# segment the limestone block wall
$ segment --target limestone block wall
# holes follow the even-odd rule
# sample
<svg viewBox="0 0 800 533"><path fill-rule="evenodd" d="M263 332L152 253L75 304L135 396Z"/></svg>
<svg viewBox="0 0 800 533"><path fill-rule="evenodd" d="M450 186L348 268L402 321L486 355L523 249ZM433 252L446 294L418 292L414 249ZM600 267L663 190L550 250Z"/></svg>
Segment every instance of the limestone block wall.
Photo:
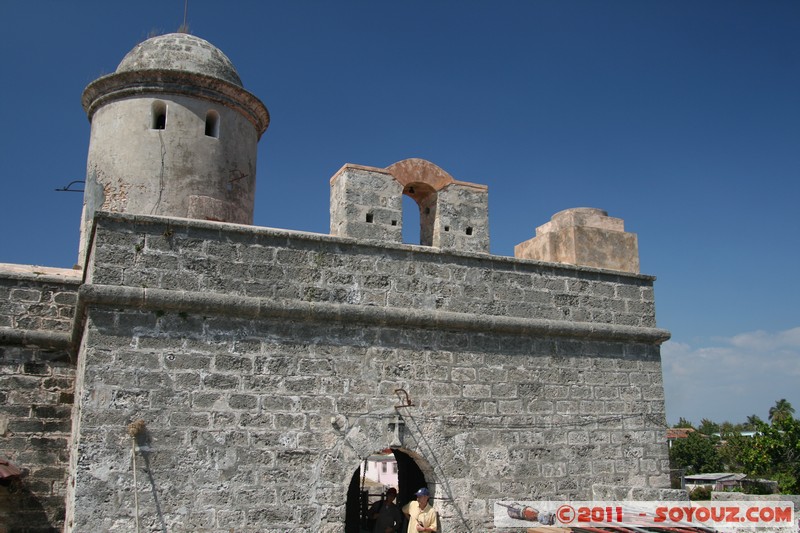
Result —
<svg viewBox="0 0 800 533"><path fill-rule="evenodd" d="M63 340L63 335L70 332L76 301L77 289L81 282L81 271L24 265L0 264L0 335L3 342L23 343L34 339L39 344L54 346Z"/></svg>
<svg viewBox="0 0 800 533"><path fill-rule="evenodd" d="M655 326L653 276L606 272L581 267L553 265L482 254L455 253L409 246L365 243L322 235L244 226L212 224L186 220L98 213L96 241L86 280L93 284L245 296L292 302L349 304L369 307L376 316L384 309L434 311L553 321L553 328L562 322L593 324L592 329L613 325L634 327L626 332L636 334Z"/></svg>
<svg viewBox="0 0 800 533"><path fill-rule="evenodd" d="M128 423L143 419L147 428L140 444L137 488L142 527L184 531L342 531L350 480L363 458L392 444L414 458L431 488L446 531L485 531L491 524L495 499L590 498L593 483L667 487L667 452L661 435L665 422L659 345L669 334L655 327L651 278L472 254L452 254L406 246L380 247L327 236L228 225L123 215L98 216L86 285L81 289L83 333L72 461L75 485L68 497L68 531L130 529L135 513ZM406 389L414 405L398 408L397 388Z"/></svg>
<svg viewBox="0 0 800 533"><path fill-rule="evenodd" d="M470 184L452 183L438 192L437 197L437 216L433 232L433 246L444 249L471 252L489 252L488 198L485 187L481 187Z"/></svg>
<svg viewBox="0 0 800 533"><path fill-rule="evenodd" d="M80 279L77 271L0 264L0 456L4 457L23 470L23 477L9 486L0 486L0 531L4 527L11 531L60 529L64 522L65 501L75 370L68 353L69 335Z"/></svg>
<svg viewBox="0 0 800 533"><path fill-rule="evenodd" d="M402 186L385 170L348 164L338 171L330 180L331 189L330 214L330 231L332 235L388 243L402 243Z"/></svg>

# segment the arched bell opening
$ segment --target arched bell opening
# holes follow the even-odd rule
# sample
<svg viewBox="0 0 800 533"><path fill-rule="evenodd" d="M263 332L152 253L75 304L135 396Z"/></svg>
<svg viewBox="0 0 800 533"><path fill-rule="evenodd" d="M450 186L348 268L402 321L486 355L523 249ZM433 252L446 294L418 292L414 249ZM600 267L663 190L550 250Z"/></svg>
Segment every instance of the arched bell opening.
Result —
<svg viewBox="0 0 800 533"><path fill-rule="evenodd" d="M437 192L431 185L421 182L414 182L404 186L403 195L413 200L419 213L411 213L414 206L409 202L404 200L403 205L404 233L403 238L404 242L411 244L418 244L431 247L433 243L434 225L436 217ZM411 227L418 218L419 222L419 242L410 242L410 234L416 236L416 232Z"/></svg>

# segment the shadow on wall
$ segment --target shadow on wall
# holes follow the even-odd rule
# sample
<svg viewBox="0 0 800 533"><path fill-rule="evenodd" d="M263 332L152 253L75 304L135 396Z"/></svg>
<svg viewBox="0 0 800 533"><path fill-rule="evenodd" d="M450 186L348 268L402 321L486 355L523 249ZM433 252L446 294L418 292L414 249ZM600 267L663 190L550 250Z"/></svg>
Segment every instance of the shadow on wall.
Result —
<svg viewBox="0 0 800 533"><path fill-rule="evenodd" d="M137 469L141 467L143 471L147 476L153 497L153 503L155 510L162 532L166 533L167 529L160 503L156 484L150 462L152 438L146 427L145 421L140 419L128 425L128 433L132 440L133 447L132 464L134 485L135 509L135 518L136 530L139 531L140 511L138 495L140 491L137 481ZM141 455L144 465L137 468L137 455Z"/></svg>
<svg viewBox="0 0 800 533"><path fill-rule="evenodd" d="M23 479L15 478L10 480L6 479L0 481L0 533L29 533L57 533L62 530L53 526L53 522L47 514L40 500L26 487ZM63 520L65 510L62 502L59 511L59 519Z"/></svg>

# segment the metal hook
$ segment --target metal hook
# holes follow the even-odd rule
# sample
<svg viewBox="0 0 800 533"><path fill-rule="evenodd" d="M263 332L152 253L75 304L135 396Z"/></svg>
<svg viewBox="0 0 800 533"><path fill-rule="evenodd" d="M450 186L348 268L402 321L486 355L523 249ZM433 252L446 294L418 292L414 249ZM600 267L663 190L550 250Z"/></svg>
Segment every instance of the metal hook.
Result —
<svg viewBox="0 0 800 533"><path fill-rule="evenodd" d="M55 191L60 192L84 192L83 188L82 190L75 189L71 189L72 185L78 183L84 183L85 185L85 180L75 180L71 182L66 186L61 188L56 188Z"/></svg>
<svg viewBox="0 0 800 533"><path fill-rule="evenodd" d="M399 388L394 390L394 392L398 397L401 403L400 405L396 405L395 408L405 407L409 407L414 405L409 396L407 391L403 388Z"/></svg>

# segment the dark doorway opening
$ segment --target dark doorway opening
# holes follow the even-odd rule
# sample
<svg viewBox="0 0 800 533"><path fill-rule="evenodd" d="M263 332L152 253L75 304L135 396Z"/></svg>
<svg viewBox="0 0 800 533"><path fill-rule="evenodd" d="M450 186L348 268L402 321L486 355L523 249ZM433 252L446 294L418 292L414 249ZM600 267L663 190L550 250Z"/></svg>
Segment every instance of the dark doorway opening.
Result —
<svg viewBox="0 0 800 533"><path fill-rule="evenodd" d="M427 483L423 474L419 467L412 457L398 449L392 449L398 466L398 503L401 507L415 499L414 493L421 487L427 487Z"/></svg>
<svg viewBox="0 0 800 533"><path fill-rule="evenodd" d="M366 485L364 471L365 465L363 462L354 472L349 485L345 513L345 533L373 533L369 528L370 520L368 511L371 503L380 498L380 494L370 494L370 488ZM428 486L423 473L412 456L398 449L391 449L397 465L397 487L398 492L397 503L401 508L409 502L415 499L414 493L420 488Z"/></svg>

